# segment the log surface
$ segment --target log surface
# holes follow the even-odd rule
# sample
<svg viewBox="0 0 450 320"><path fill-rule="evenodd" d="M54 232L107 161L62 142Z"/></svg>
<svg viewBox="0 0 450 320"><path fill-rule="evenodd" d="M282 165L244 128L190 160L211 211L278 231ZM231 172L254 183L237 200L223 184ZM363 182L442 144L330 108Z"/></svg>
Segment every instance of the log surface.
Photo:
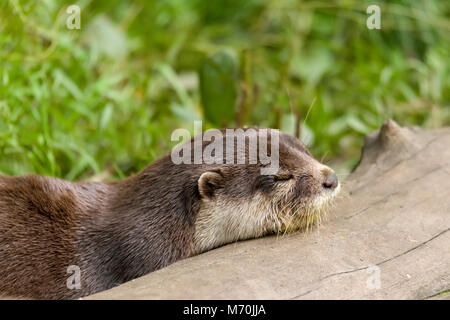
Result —
<svg viewBox="0 0 450 320"><path fill-rule="evenodd" d="M450 299L450 128L428 131L415 128L402 128L389 119L380 130L367 136L360 164L344 183L342 194L327 222L313 231L282 236L273 236L231 244L173 264L165 268L106 291L84 298L89 299ZM372 282L378 273L380 282Z"/></svg>

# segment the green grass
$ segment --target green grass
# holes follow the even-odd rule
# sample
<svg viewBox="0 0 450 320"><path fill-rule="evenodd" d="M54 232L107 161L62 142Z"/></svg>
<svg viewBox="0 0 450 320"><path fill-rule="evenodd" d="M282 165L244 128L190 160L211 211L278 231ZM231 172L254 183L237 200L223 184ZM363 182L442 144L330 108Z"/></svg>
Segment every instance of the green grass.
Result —
<svg viewBox="0 0 450 320"><path fill-rule="evenodd" d="M403 125L417 125L428 128L450 125L450 5L448 1L364 1L196 0L76 1L81 8L81 30L67 30L65 9L72 1L30 1L8 0L0 3L0 172L7 174L41 173L71 179L83 179L96 175L110 180L134 173L171 148L170 133L180 126L192 130L193 119L204 119L208 127L246 125L275 127L294 134L302 134L316 158L323 158L344 171L357 162L364 135L379 127L390 116ZM236 118L225 116L221 124L205 115L206 96L199 83L199 73L216 53L224 50L233 53L237 98L234 104L218 104L225 115L236 109ZM365 9L372 3L380 3L382 16L382 30L367 30ZM228 101L220 92L216 101Z"/></svg>

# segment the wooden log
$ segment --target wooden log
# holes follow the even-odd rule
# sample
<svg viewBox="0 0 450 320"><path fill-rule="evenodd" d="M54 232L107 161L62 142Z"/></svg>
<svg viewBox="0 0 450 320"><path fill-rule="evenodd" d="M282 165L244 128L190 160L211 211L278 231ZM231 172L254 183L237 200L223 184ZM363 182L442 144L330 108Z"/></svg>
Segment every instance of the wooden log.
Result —
<svg viewBox="0 0 450 320"><path fill-rule="evenodd" d="M417 128L402 128L390 119L380 129L367 137L360 164L344 183L342 195L327 222L311 232L268 237L231 244L179 262L140 278L84 299L429 299L450 299L450 277L450 128L428 131Z"/></svg>

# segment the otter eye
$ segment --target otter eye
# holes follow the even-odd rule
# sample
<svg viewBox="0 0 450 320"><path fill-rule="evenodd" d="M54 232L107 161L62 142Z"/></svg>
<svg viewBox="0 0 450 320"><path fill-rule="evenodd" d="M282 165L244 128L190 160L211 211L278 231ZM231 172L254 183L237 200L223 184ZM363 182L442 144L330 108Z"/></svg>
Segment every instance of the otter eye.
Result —
<svg viewBox="0 0 450 320"><path fill-rule="evenodd" d="M257 177L253 185L253 192L257 190L260 190L266 193L267 193L271 192L275 187L276 189L276 182L281 182L289 180L294 177L293 176L292 174L280 174L276 176L272 175L261 175Z"/></svg>
<svg viewBox="0 0 450 320"><path fill-rule="evenodd" d="M274 180L277 181L285 181L289 180L293 178L293 175L291 174L280 174L276 176L274 176Z"/></svg>

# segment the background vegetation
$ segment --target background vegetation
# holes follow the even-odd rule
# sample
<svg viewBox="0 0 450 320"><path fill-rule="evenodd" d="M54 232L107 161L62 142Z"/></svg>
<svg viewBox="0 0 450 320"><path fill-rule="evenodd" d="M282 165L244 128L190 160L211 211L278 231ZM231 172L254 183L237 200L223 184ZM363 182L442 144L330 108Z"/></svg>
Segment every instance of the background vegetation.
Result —
<svg viewBox="0 0 450 320"><path fill-rule="evenodd" d="M207 127L250 125L274 127L301 136L315 155L345 172L358 160L364 135L379 127L385 118L392 117L401 124L437 127L450 124L450 2L445 0L409 1L373 1L215 0L53 1L49 0L33 1L5 0L0 2L0 172L7 174L40 173L72 179L100 178L113 179L138 171L155 158L171 149L170 133L181 126L193 131L193 119L204 119ZM376 3L381 6L382 30L366 29L366 6ZM81 7L81 30L68 30L66 7L74 2Z"/></svg>

